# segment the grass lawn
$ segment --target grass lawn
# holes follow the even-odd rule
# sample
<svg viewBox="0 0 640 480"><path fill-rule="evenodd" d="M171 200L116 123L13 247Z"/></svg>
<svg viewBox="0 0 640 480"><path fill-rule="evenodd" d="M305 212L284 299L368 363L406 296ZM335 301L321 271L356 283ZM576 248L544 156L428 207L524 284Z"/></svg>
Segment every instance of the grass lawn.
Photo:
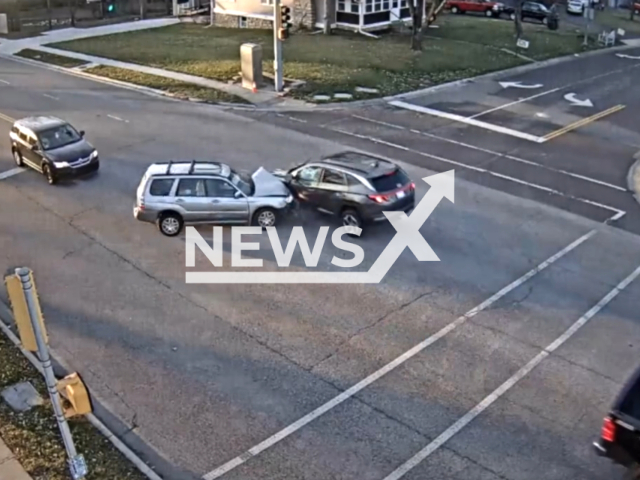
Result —
<svg viewBox="0 0 640 480"><path fill-rule="evenodd" d="M35 407L27 412L17 413L10 409L6 403L0 399L0 435L17 459L34 479L67 480L71 479L66 460L66 454L42 376L26 359L17 347L0 331L0 390L19 382L30 381L45 400L44 406ZM82 417L68 421L78 452L84 455L89 471L86 480L146 480L146 476L141 473L100 433Z"/></svg>
<svg viewBox="0 0 640 480"><path fill-rule="evenodd" d="M631 34L636 35L640 35L640 15L636 14L633 21L629 20L630 12L626 9L607 9L603 11L597 11L595 14L595 22L604 27L612 29L622 28L625 32L627 36Z"/></svg>
<svg viewBox="0 0 640 480"><path fill-rule="evenodd" d="M76 59L40 51L29 49L24 49L14 55L21 57L55 65L67 68L74 68L85 64L88 62Z"/></svg>
<svg viewBox="0 0 640 480"><path fill-rule="evenodd" d="M248 104L249 102L242 98L222 91L214 89L157 76L130 70L114 67L102 65L85 69L84 72L120 81L143 86L160 90L170 93L178 97L189 98L194 98L214 103L237 103Z"/></svg>
<svg viewBox="0 0 640 480"><path fill-rule="evenodd" d="M306 85L295 92L294 96L303 97L313 94L332 94L338 92L352 92L355 98L366 98L372 95L353 92L357 86L379 89L382 95L396 94L445 82L520 65L524 60L499 50L502 46L514 49L513 24L506 20L493 20L468 16L442 15L438 21L439 29L429 29L422 53L409 50L409 39L406 35L387 34L375 39L352 33L338 33L328 36L297 33L284 43L285 77L307 81ZM250 42L262 44L265 71L272 74L272 32L265 30L231 29L219 28L207 29L200 25L179 24L163 28L110 35L54 44L50 46L119 60L148 65L224 81L236 76L240 72L239 52L241 43ZM525 24L525 33L531 45L526 54L536 59L543 59L572 53L582 50L577 36L559 31L553 32L542 26Z"/></svg>

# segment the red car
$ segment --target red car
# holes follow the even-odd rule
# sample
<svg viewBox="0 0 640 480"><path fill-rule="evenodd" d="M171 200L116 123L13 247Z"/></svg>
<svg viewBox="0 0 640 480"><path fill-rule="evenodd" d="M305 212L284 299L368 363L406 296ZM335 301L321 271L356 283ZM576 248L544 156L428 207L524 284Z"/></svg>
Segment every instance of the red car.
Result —
<svg viewBox="0 0 640 480"><path fill-rule="evenodd" d="M502 3L489 0L449 0L445 6L445 8L456 14L461 14L469 12L482 13L488 17L498 17L503 9L503 5Z"/></svg>
<svg viewBox="0 0 640 480"><path fill-rule="evenodd" d="M637 3L634 3L634 7L635 14L636 14L640 15L640 4L639 2L635 2Z"/></svg>

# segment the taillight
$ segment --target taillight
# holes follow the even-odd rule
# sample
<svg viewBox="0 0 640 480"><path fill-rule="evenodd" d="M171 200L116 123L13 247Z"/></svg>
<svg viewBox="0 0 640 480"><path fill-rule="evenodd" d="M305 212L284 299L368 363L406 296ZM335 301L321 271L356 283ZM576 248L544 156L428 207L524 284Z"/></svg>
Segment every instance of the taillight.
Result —
<svg viewBox="0 0 640 480"><path fill-rule="evenodd" d="M410 185L409 189L411 190L415 190L415 183L412 182Z"/></svg>
<svg viewBox="0 0 640 480"><path fill-rule="evenodd" d="M616 428L616 424L611 418L607 417L604 420L602 427L601 437L604 441L611 442L615 442Z"/></svg>
<svg viewBox="0 0 640 480"><path fill-rule="evenodd" d="M369 198L377 203L384 203L389 201L389 197L385 195L368 195Z"/></svg>

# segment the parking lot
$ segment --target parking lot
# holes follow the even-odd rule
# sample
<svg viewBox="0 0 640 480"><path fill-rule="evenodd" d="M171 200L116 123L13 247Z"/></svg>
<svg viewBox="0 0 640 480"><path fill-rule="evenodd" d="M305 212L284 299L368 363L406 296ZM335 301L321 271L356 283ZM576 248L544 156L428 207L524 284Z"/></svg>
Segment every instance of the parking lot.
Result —
<svg viewBox="0 0 640 480"><path fill-rule="evenodd" d="M393 105L351 112L302 114L259 114L256 121L199 105L172 102L0 59L0 148L0 261L3 271L20 263L34 270L54 353L84 377L93 397L118 434L169 479L301 480L599 480L616 478L621 469L594 455L591 445L611 401L639 360L640 338L637 309L640 246L634 234L602 225L606 221L632 230L637 205L624 185L634 145L606 141L616 116L638 107L627 99L624 110L580 128L542 144ZM429 191L423 177L453 169L456 176L455 203L443 199L420 231L441 261L420 263L407 248L380 285L186 285L184 237L164 238L154 226L134 221L132 210L136 185L149 163L179 158L223 160L242 170L281 168L354 147L398 159L416 183L418 200ZM102 169L97 177L51 186L34 171L14 170L8 138L11 119L45 112L69 119L100 151ZM369 264L388 243L395 231L388 225L358 240ZM437 100L415 97L405 102L461 113ZM495 108L503 90L486 83L485 107ZM328 266L336 250L326 247L319 258L320 267ZM303 226L318 229L326 220L309 217ZM280 233L284 240L298 220L291 218ZM209 262L199 253L196 266L204 270ZM266 268L277 269L267 250Z"/></svg>

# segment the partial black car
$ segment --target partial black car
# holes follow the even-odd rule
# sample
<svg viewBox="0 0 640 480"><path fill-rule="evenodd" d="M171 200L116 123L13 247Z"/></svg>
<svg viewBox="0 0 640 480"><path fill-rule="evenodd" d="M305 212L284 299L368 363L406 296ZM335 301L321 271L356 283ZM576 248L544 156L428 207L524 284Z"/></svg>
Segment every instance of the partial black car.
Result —
<svg viewBox="0 0 640 480"><path fill-rule="evenodd" d="M343 226L362 228L365 226L386 220L384 211L397 211L410 212L415 207L415 185L404 170L393 162L357 152L343 152L297 166L287 171L279 171L273 172L283 179L299 204L338 218Z"/></svg>
<svg viewBox="0 0 640 480"><path fill-rule="evenodd" d="M544 4L536 2L524 2L522 5L521 16L521 20L530 19L539 21L544 24L548 24L549 20L556 18L548 8ZM511 20L515 20L516 14L516 9L512 6L505 6L502 11L502 15L507 15Z"/></svg>
<svg viewBox="0 0 640 480"><path fill-rule="evenodd" d="M622 480L640 480L640 366L627 382L618 395L609 412L604 419L599 438L593 443L596 453L600 456L605 457L626 468L626 473Z"/></svg>
<svg viewBox="0 0 640 480"><path fill-rule="evenodd" d="M97 172L100 165L97 149L84 138L84 131L78 131L69 123L56 117L42 116L24 118L15 122L12 127L10 134L12 154L15 162L18 166L27 166L43 174L52 185L65 178L73 178Z"/></svg>

